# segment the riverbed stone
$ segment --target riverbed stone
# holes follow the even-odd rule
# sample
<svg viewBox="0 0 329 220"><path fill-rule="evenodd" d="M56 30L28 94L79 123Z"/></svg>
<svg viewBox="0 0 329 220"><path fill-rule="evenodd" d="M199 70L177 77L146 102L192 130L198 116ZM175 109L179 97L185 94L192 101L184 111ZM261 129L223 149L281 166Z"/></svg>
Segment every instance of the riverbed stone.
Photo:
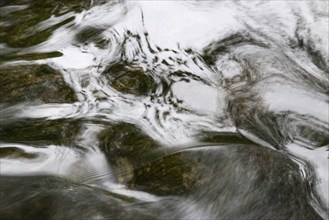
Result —
<svg viewBox="0 0 329 220"><path fill-rule="evenodd" d="M132 189L143 190L160 195L181 195L187 192L191 185L195 183L197 175L195 173L199 170L190 163L186 163L182 155L176 154L166 157L163 156L169 153L165 149L163 152L163 147L133 124L125 123L119 123L111 126L102 131L99 136L100 140L100 146L110 162L114 166L115 174L119 182L125 184Z"/></svg>
<svg viewBox="0 0 329 220"><path fill-rule="evenodd" d="M140 156L145 153L160 146L158 143L146 134L139 128L135 125L128 123L122 123L124 122L107 126L104 130L100 132L99 137L101 142L100 147L108 157L110 161L114 162L115 159L125 157L134 162L140 163L144 160Z"/></svg>
<svg viewBox="0 0 329 220"><path fill-rule="evenodd" d="M91 6L91 1L87 0L81 1L72 0L74 1L57 1L49 0L45 1L35 0L30 1L18 0L16 1L5 1L1 2L1 12L2 14L1 19L4 25L0 25L1 38L0 42L5 43L12 48L21 48L33 46L42 43L48 39L56 29L74 20L75 16L74 15L60 19L60 21L46 28L37 28L40 24L48 19L52 16L58 17L69 12L81 12ZM13 6L18 9L13 10Z"/></svg>
<svg viewBox="0 0 329 220"><path fill-rule="evenodd" d="M0 159L2 158L19 159L34 159L38 157L38 154L25 152L25 151L21 149L14 146L9 146L7 147L1 147L0 150Z"/></svg>
<svg viewBox="0 0 329 220"><path fill-rule="evenodd" d="M77 101L77 99L73 89L66 84L60 72L47 65L42 65L34 64L32 65L5 65L0 67L0 86L1 84L0 97L1 103L14 104L19 102L40 101L46 103L71 103Z"/></svg>
<svg viewBox="0 0 329 220"><path fill-rule="evenodd" d="M120 166L115 173L121 177L130 176L124 182L129 188L143 191L162 196L182 196L192 201L198 201L199 209L207 213L211 213L215 216L231 219L322 219L308 201L318 197L311 176L301 177L299 165L291 159L288 154L272 149L256 145L244 138L238 134L209 134L202 136L208 139L206 143L193 146L175 147L153 147L149 144L143 149L143 140L151 140L138 129L132 125L123 124L113 128L111 132L102 134L107 138L107 150L110 151L111 146L119 146L121 156L126 155L124 162L116 163ZM119 137L130 140L130 146L119 141ZM116 154L112 148L111 161L116 161ZM133 162L136 156L138 163Z"/></svg>
<svg viewBox="0 0 329 220"><path fill-rule="evenodd" d="M186 195L193 190L194 186L198 183L200 174L201 168L200 164L195 161L187 156L181 153L175 153L177 154L168 155L152 161L145 161L142 165L135 168L133 178L128 182L128 186L135 189L142 190L153 193L157 195Z"/></svg>
<svg viewBox="0 0 329 220"><path fill-rule="evenodd" d="M76 136L78 135L82 124L79 120L67 120L63 119L55 120L33 119L22 119L20 120L16 120L9 124L2 124L0 128L1 137L1 141L11 143L20 143L27 144L35 146L39 146L52 144L57 145L64 145L68 146L73 144Z"/></svg>
<svg viewBox="0 0 329 220"><path fill-rule="evenodd" d="M196 135L196 137L199 141L209 143L228 144L253 144L253 142L246 138L238 132L221 132L207 131L203 131Z"/></svg>
<svg viewBox="0 0 329 220"><path fill-rule="evenodd" d="M144 158L144 154L150 151L159 147L159 144L154 140L143 132L136 126L132 124L128 123L119 123L108 126L107 128L100 132L99 136L100 142L100 148L105 154L108 159L114 166L118 180L123 183L127 183L133 177L134 173L134 169L142 164Z"/></svg>
<svg viewBox="0 0 329 220"><path fill-rule="evenodd" d="M138 66L134 66L134 65L123 62L119 63L111 64L103 73L108 82L113 88L119 92L131 94L139 96L144 95L149 95L154 90L156 85L152 77L142 68Z"/></svg>
<svg viewBox="0 0 329 220"><path fill-rule="evenodd" d="M147 205L142 206L136 203L135 199L125 196L113 193L100 188L88 186L70 181L62 178L51 176L1 176L0 181L1 185L0 190L1 204L0 208L1 214L1 219L15 220L26 219L43 220L47 219L51 220L70 219L78 220L85 219L157 219L156 212L149 209Z"/></svg>
<svg viewBox="0 0 329 220"><path fill-rule="evenodd" d="M157 160L148 162L137 168L132 179L134 188L160 195L184 195L192 201L198 201L201 210L229 219L321 219L309 202L316 193L310 182L305 181L299 171L299 166L283 153L264 147L254 145L230 144L231 145L203 146L184 149L165 155Z"/></svg>

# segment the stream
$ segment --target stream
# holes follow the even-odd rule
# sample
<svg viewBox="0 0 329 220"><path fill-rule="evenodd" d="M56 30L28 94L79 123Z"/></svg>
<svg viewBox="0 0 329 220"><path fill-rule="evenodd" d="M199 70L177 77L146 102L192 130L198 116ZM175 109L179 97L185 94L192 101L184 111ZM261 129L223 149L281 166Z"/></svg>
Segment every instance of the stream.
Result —
<svg viewBox="0 0 329 220"><path fill-rule="evenodd" d="M0 0L0 219L28 219L219 219L239 219L243 220L266 219L329 219L329 2L298 0L247 1L117 0Z"/></svg>

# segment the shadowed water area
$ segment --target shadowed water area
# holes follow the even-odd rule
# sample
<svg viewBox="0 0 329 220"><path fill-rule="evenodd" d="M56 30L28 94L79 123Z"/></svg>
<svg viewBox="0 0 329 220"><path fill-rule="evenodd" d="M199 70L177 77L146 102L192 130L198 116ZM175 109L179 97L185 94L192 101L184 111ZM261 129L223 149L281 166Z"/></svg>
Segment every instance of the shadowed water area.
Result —
<svg viewBox="0 0 329 220"><path fill-rule="evenodd" d="M308 220L329 218L329 193L328 189L329 155L329 1L204 1L60 0L0 0L0 219L50 219L222 219L228 220L283 219Z"/></svg>

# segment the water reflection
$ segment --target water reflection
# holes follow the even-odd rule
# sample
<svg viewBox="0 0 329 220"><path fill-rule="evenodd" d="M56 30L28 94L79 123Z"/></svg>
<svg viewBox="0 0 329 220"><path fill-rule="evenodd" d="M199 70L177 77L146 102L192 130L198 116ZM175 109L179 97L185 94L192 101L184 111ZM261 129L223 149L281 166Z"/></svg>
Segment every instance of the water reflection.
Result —
<svg viewBox="0 0 329 220"><path fill-rule="evenodd" d="M211 219L325 219L328 215L328 190L329 104L328 93L329 79L328 2L290 1L209 1L49 1L24 0L1 2L1 42L0 94L1 128L0 160L1 164L1 212L7 219L22 219L24 215L34 219L88 218L93 219L119 218L132 219Z"/></svg>

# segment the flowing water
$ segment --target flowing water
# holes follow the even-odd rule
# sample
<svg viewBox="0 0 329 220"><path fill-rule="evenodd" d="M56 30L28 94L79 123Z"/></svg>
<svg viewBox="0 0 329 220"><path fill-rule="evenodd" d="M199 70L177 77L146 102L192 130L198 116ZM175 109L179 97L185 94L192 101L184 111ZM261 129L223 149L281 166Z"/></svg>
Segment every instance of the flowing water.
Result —
<svg viewBox="0 0 329 220"><path fill-rule="evenodd" d="M1 0L0 45L1 62L0 97L1 125L0 160L1 166L0 219L299 219L328 219L329 195L328 186L329 112L329 1L162 1L60 0Z"/></svg>

